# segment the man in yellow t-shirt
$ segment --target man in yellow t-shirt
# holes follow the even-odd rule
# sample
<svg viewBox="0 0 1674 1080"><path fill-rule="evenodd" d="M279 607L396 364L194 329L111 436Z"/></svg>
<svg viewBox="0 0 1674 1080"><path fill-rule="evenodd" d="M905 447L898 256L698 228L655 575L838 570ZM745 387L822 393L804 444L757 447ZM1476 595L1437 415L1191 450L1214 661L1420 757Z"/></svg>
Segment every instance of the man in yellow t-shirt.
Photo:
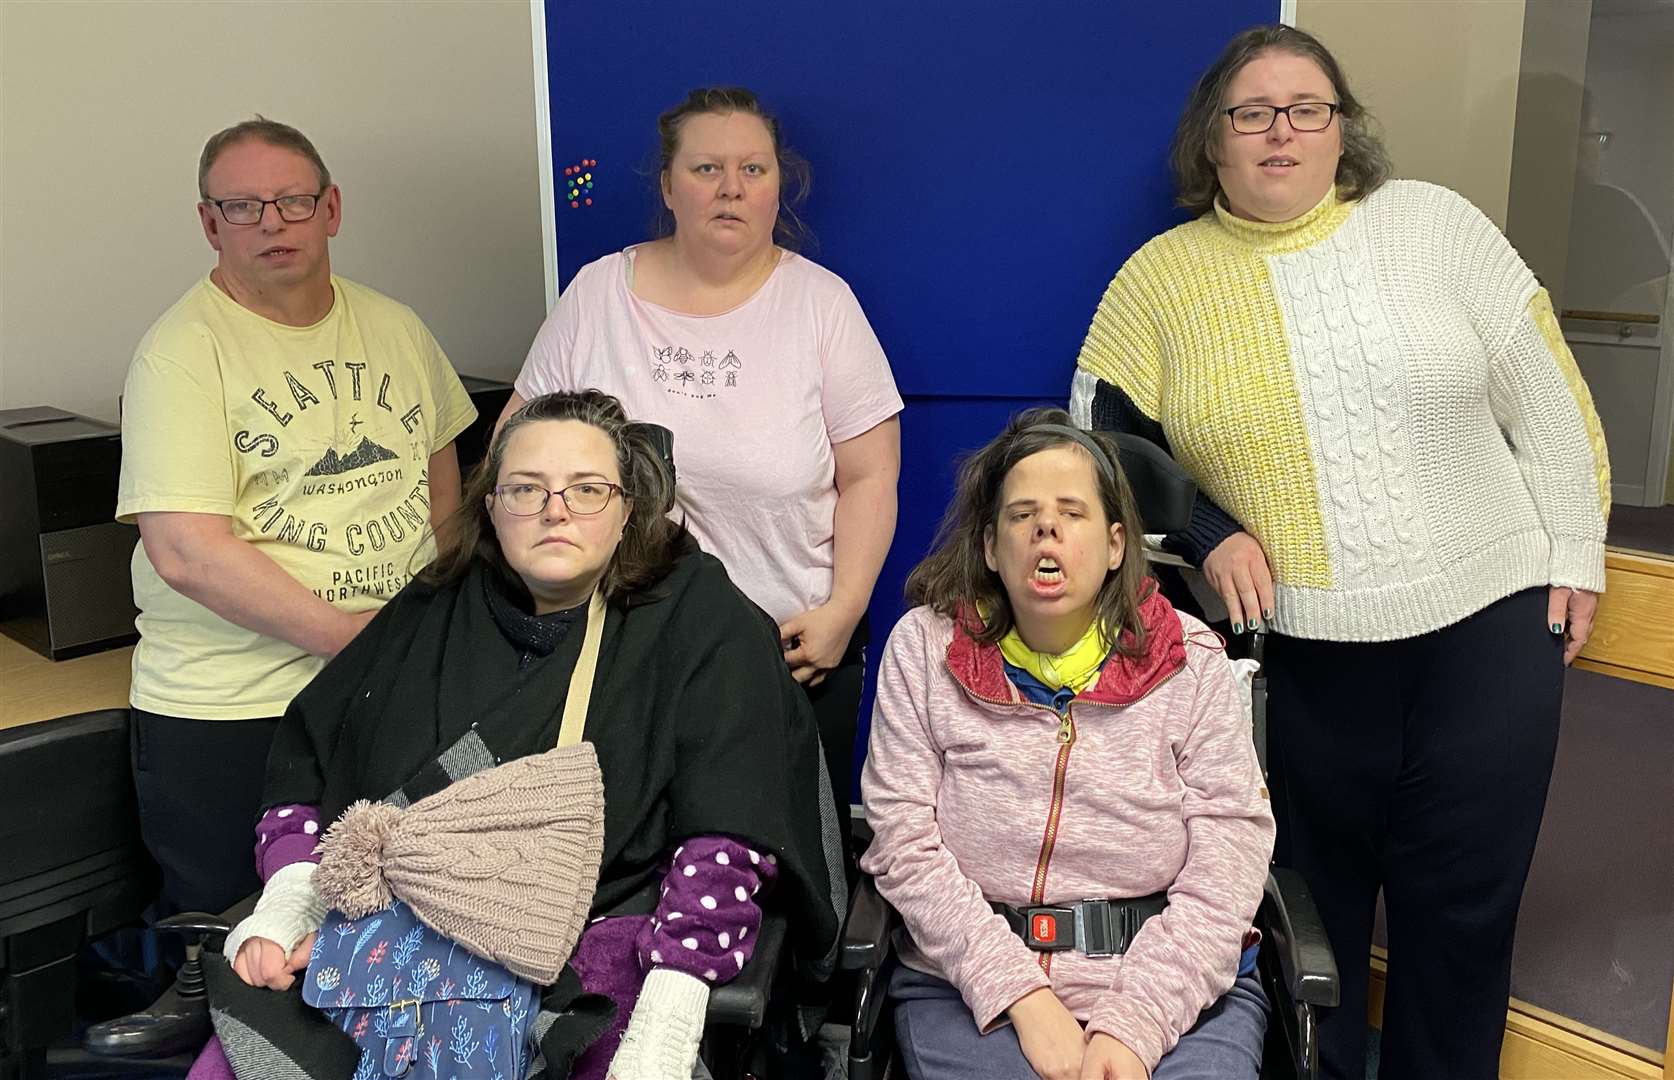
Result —
<svg viewBox="0 0 1674 1080"><path fill-rule="evenodd" d="M207 141L199 164L200 225L218 257L215 267L158 320L141 341L127 376L123 405L123 463L116 515L138 525L142 538L131 561L140 636L132 667L133 760L143 836L164 871L163 910L221 910L258 888L251 845L269 742L290 700L433 555L432 530L460 501L461 482L453 441L474 418L474 408L438 343L411 309L331 272L327 245L342 223L342 197L314 146L295 128L260 118L227 128Z"/></svg>

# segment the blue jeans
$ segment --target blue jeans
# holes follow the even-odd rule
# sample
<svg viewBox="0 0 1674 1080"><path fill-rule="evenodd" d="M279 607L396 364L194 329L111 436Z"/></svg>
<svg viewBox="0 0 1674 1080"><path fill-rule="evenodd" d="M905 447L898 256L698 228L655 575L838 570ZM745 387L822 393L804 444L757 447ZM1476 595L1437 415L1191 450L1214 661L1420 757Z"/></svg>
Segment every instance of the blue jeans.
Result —
<svg viewBox="0 0 1674 1080"><path fill-rule="evenodd" d="M1009 1024L982 1035L956 989L944 980L903 966L897 970L890 987L898 1042L910 1080L1037 1080L1037 1075L1024 1056L1015 1029ZM1256 1080L1260 1072L1269 1005L1256 975L1239 977L1230 991L1201 1013L1195 1025L1157 1065L1151 1080Z"/></svg>

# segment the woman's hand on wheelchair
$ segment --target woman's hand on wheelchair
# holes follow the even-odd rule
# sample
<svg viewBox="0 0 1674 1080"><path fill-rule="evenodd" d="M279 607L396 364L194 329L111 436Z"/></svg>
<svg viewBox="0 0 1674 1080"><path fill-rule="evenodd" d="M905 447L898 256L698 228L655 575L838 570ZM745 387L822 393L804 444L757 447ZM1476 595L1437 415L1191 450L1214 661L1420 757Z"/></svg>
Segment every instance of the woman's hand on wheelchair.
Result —
<svg viewBox="0 0 1674 1080"><path fill-rule="evenodd" d="M1081 1025L1049 987L1041 987L1025 995L1009 1007L1008 1014L1017 1032L1021 1048L1028 1063L1043 1080L1080 1080L1086 1039Z"/></svg>
<svg viewBox="0 0 1674 1080"><path fill-rule="evenodd" d="M1101 1032L1095 1034L1088 1040L1079 1076L1081 1080L1149 1080L1149 1072L1136 1054L1125 1044L1113 1036Z"/></svg>
<svg viewBox="0 0 1674 1080"><path fill-rule="evenodd" d="M288 955L280 945L268 939L253 937L243 942L232 964L233 970L248 985L282 991L288 989L295 980L296 974L307 969L316 934L308 933Z"/></svg>
<svg viewBox="0 0 1674 1080"><path fill-rule="evenodd" d="M1225 604L1235 634L1255 630L1271 620L1274 604L1273 580L1267 557L1259 541L1247 532L1240 531L1229 536L1213 549L1202 563L1202 571L1209 583Z"/></svg>

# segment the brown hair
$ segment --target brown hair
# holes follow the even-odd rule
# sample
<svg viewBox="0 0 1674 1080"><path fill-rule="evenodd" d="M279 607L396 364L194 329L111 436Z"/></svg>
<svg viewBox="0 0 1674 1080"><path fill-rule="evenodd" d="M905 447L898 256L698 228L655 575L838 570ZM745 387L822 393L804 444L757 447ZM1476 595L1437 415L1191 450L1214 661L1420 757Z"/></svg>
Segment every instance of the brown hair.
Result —
<svg viewBox="0 0 1674 1080"><path fill-rule="evenodd" d="M1105 636L1124 655L1144 654L1148 636L1138 609L1150 589L1141 546L1143 531L1132 491L1120 465L1116 443L1108 434L1076 429L1063 409L1038 407L1015 414L998 437L962 461L957 477L954 496L939 526L932 552L909 574L905 589L908 603L929 605L939 613L962 621L978 642L995 643L1013 628L1014 618L1009 598L997 574L987 568L984 553L986 536L997 526L1004 483L1011 469L1024 459L1042 451L1070 444L1091 458L1106 524L1121 524L1126 548L1122 564L1107 575L1097 599L1097 616ZM979 605L989 613L985 623L976 630L974 609Z"/></svg>
<svg viewBox="0 0 1674 1080"><path fill-rule="evenodd" d="M206 183L209 171L220 154L229 147L247 139L254 139L272 146L292 151L304 157L314 166L319 178L319 187L322 191L332 183L329 171L312 142L297 129L286 124L258 115L253 119L241 122L212 135L206 143L200 156L198 171L198 188L201 199L209 199Z"/></svg>
<svg viewBox="0 0 1674 1080"><path fill-rule="evenodd" d="M1215 156L1222 137L1225 97L1232 81L1245 66L1265 53L1278 50L1314 61L1327 77L1338 100L1337 122L1341 125L1342 151L1335 177L1340 197L1353 200L1371 194L1390 177L1391 165L1386 150L1372 129L1371 116L1353 93L1338 62L1319 40L1302 30L1282 25L1259 25L1237 35L1199 79L1181 115L1171 147L1170 162L1177 188L1177 204L1196 214L1210 211L1221 191Z"/></svg>
<svg viewBox="0 0 1674 1080"><path fill-rule="evenodd" d="M664 459L647 425L630 423L617 397L592 389L579 392L549 394L531 399L506 420L494 438L487 456L467 482L460 505L439 530L439 553L417 576L430 585L445 585L461 579L475 562L489 565L510 586L521 591L525 586L504 558L487 503L495 488L509 438L517 429L536 422L576 420L601 430L614 444L628 514L623 535L600 583L607 599L653 583L668 573L685 535L684 529L666 516L674 503L674 475L671 465Z"/></svg>
<svg viewBox="0 0 1674 1080"><path fill-rule="evenodd" d="M679 147L680 133L686 121L695 115L744 113L757 117L766 126L773 144L780 180L779 211L774 230L774 239L780 246L793 251L815 243L813 236L799 214L811 188L812 172L809 162L785 144L777 117L766 110L753 92L743 87L704 87L691 90L685 100L662 113L657 122L659 138L658 171L659 195L653 233L660 237L671 236L675 230L674 218L660 198L660 183L668 174Z"/></svg>

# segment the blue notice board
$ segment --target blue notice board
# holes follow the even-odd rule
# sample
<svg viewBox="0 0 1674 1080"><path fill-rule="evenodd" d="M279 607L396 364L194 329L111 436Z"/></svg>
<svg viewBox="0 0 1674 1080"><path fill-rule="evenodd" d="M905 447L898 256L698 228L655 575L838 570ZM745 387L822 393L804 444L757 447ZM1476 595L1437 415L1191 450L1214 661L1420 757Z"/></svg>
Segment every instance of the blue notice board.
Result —
<svg viewBox="0 0 1674 1080"><path fill-rule="evenodd" d="M1094 305L1120 261L1148 237L1181 219L1172 206L1165 154L1181 107L1197 76L1238 29L1277 17L1275 0L990 0L740 1L719 7L662 0L546 0L560 286L590 260L644 238L655 208L656 116L698 85L748 85L780 116L788 141L813 163L814 184L805 215L819 246L806 253L850 282L885 346L903 393L1061 397ZM564 169L592 160L590 205L570 207Z"/></svg>
<svg viewBox="0 0 1674 1080"><path fill-rule="evenodd" d="M883 344L905 399L899 530L871 606L873 662L901 607L900 584L926 548L949 494L956 455L991 438L1009 412L1029 404L1065 402L1074 361L1095 306L1114 271L1143 241L1184 218L1173 205L1166 156L1178 114L1197 77L1236 31L1278 18L1276 0L874 0L848 4L817 0L739 0L720 7L665 0L545 0L560 286L589 261L645 238L656 208L656 116L698 85L745 85L779 115L788 143L812 162L815 183L804 214L819 243L805 253L849 281ZM571 200L569 180L584 177Z"/></svg>

